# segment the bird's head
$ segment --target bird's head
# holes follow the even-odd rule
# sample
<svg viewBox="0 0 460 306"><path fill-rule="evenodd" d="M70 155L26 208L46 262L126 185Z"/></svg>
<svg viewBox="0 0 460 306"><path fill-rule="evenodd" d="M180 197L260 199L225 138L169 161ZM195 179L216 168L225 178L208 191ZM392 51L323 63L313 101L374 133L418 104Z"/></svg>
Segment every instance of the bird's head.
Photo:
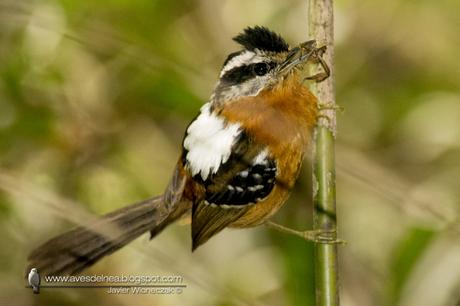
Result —
<svg viewBox="0 0 460 306"><path fill-rule="evenodd" d="M251 96L257 96L262 90L272 88L278 85L283 86L283 82L291 76L298 72L301 67L312 58L318 61L319 54L314 40L308 41L291 48L280 35L264 27L257 26L248 28L232 39L243 47L242 50L229 54L220 73L219 80L213 94L211 100L215 103L219 104L229 102L239 98Z"/></svg>

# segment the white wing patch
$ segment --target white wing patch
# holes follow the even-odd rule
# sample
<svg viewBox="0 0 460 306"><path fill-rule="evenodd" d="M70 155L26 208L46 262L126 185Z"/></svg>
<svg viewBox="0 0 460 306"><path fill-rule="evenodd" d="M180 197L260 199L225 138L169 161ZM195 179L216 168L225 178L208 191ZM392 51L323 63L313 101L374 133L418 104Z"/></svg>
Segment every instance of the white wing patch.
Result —
<svg viewBox="0 0 460 306"><path fill-rule="evenodd" d="M187 135L184 140L183 146L188 151L186 157L187 165L193 176L200 174L203 180L207 179L209 175L217 172L220 166L228 160L231 154L231 150L235 140L241 132L240 124L229 124L210 111L210 103L206 103L201 109L201 113L191 124L187 130Z"/></svg>

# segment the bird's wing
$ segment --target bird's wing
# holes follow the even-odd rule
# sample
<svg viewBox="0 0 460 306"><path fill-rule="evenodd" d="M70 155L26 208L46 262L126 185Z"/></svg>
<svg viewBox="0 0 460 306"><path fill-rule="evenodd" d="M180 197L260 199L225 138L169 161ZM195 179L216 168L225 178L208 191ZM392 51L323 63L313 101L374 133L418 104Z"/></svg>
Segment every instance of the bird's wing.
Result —
<svg viewBox="0 0 460 306"><path fill-rule="evenodd" d="M40 284L40 278L38 273L32 273L32 275L29 275L29 282L31 286L39 286Z"/></svg>
<svg viewBox="0 0 460 306"><path fill-rule="evenodd" d="M255 143L252 138L242 132L234 141L230 156L226 162L220 165L216 172L203 179L200 175L196 175L192 178L203 187L203 193L200 200L193 203L192 216L192 228L193 250L211 237L236 220L243 216L251 205L255 205L269 194L274 187L276 174L276 165L265 146Z"/></svg>
<svg viewBox="0 0 460 306"><path fill-rule="evenodd" d="M178 163L174 171L171 179L168 186L165 191L163 196L164 200L164 204L171 210L178 204L182 197L187 180L187 174L182 164L182 158Z"/></svg>

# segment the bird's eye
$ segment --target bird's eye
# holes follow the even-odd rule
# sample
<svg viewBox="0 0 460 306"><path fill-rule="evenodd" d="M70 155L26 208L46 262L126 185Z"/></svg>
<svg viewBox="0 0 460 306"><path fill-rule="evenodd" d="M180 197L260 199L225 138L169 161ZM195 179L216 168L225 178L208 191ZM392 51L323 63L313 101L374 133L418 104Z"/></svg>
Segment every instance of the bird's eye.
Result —
<svg viewBox="0 0 460 306"><path fill-rule="evenodd" d="M268 63L258 63L253 65L253 71L255 75L262 76L266 74L270 69L270 67Z"/></svg>

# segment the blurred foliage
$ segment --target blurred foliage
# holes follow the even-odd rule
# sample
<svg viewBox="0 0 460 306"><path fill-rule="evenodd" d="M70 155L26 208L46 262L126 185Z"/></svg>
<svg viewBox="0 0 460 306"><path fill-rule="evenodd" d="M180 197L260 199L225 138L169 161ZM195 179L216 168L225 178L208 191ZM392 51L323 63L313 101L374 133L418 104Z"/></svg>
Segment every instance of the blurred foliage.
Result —
<svg viewBox="0 0 460 306"><path fill-rule="evenodd" d="M418 258L423 255L423 252L429 244L433 237L434 232L431 230L413 228L405 235L408 237L404 237L395 251L393 257L393 264L390 266L391 272L390 278L388 283L389 287L388 298L389 296L390 301L385 301L383 305L398 305L398 300L401 294L402 289L409 276L412 269L416 263Z"/></svg>
<svg viewBox="0 0 460 306"><path fill-rule="evenodd" d="M231 38L247 25L266 25L281 33L292 43L306 40L306 0L242 0L147 0L130 1L124 0L88 1L64 0L0 0L0 228L2 232L0 254L0 304L29 305L80 305L89 300L101 305L313 305L314 291L312 244L262 228L224 231L192 255L188 226L174 225L153 241L144 236L125 249L95 265L88 273L113 274L183 275L188 286L182 295L110 295L101 290L44 290L39 297L24 289L23 271L26 255L34 246L56 234L86 221L82 212L89 211L99 214L162 192L176 161L184 129L210 95L226 54L238 50ZM455 306L460 302L460 253L458 216L460 205L460 66L457 55L460 45L460 2L451 0L437 1L350 1L336 0L336 61L337 101L346 110L339 114L339 131L337 147L337 193L340 236L350 242L340 251L342 305ZM310 173L306 168L290 201L275 218L280 223L298 229L311 228Z"/></svg>

